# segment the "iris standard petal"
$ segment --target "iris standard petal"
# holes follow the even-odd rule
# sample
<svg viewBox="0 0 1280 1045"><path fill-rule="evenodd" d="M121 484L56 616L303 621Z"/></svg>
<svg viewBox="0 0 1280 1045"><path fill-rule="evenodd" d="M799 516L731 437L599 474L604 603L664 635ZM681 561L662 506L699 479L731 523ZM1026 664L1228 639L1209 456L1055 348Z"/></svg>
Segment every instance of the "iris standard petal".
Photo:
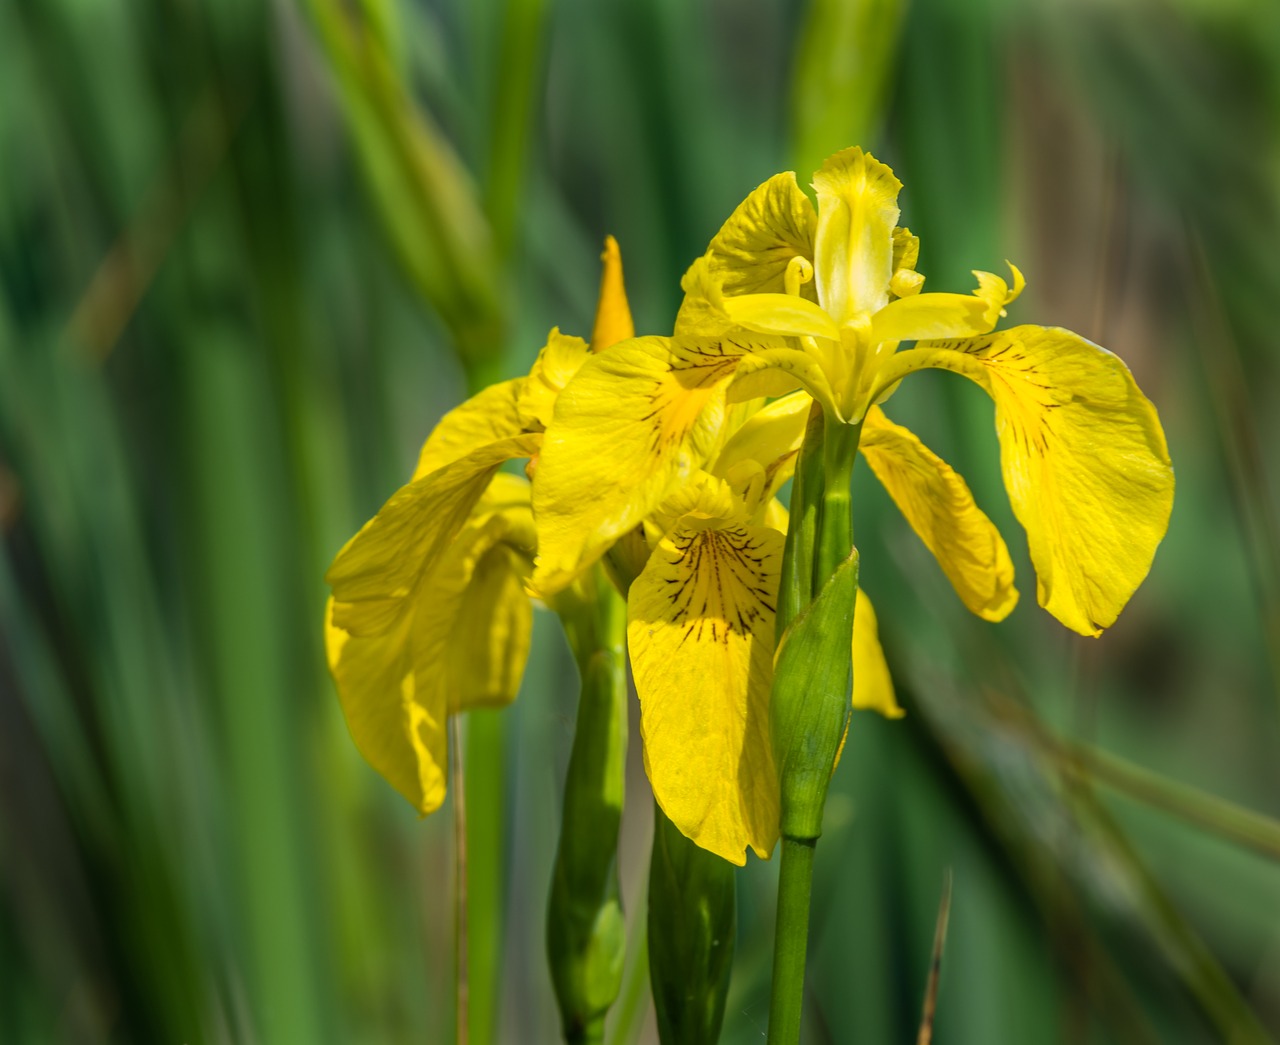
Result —
<svg viewBox="0 0 1280 1045"><path fill-rule="evenodd" d="M1039 603L1066 626L1082 634L1096 636L1109 627L1148 572L1157 546L1167 530L1175 481L1158 415L1120 358L1066 329L1023 326L969 340L927 343L894 358L889 379L924 366L953 370L979 383L994 399L1004 478L1015 514L1027 532L1030 556L1037 572Z"/></svg>
<svg viewBox="0 0 1280 1045"><path fill-rule="evenodd" d="M865 420L860 449L868 464L935 558L969 610L990 622L1004 619L1017 603L1018 593L1013 584L1014 572L1006 544L991 520L978 508L965 480L907 429L888 420L878 407L872 407Z"/></svg>
<svg viewBox="0 0 1280 1045"><path fill-rule="evenodd" d="M710 271L721 282L725 295L784 293L786 269L794 257L801 257L812 262L818 217L812 203L798 185L794 173L788 172L773 176L750 193L736 209L712 240L707 252ZM800 291L811 300L815 300L814 289L811 284Z"/></svg>
<svg viewBox="0 0 1280 1045"><path fill-rule="evenodd" d="M783 548L783 535L765 527L702 528L678 524L660 543L628 595L628 645L639 699L645 764L656 799L668 817L697 844L734 863L743 864L747 847L767 859L778 833L778 785L769 730L775 599Z"/></svg>
<svg viewBox="0 0 1280 1045"><path fill-rule="evenodd" d="M902 184L888 167L856 147L833 154L813 177L818 199L818 219L814 264L819 303L841 325L860 314L872 315L888 302L888 290L892 274L893 238L899 212L896 200Z"/></svg>

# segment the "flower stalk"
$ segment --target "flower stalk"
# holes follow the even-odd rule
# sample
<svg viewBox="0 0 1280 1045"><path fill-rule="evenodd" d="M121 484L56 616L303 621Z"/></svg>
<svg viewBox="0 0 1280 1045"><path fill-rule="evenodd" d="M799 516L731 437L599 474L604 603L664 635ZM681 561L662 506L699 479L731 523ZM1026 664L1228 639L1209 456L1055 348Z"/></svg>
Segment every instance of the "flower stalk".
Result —
<svg viewBox="0 0 1280 1045"><path fill-rule="evenodd" d="M575 733L565 784L562 822L548 906L547 941L550 969L562 1020L564 1039L570 1045L590 1045L604 1041L605 1016L620 991L625 953L625 928L617 865L617 847L624 796L627 731L624 604L600 569L594 569L581 583L555 600L580 671L581 687Z"/></svg>
<svg viewBox="0 0 1280 1045"><path fill-rule="evenodd" d="M804 562L786 561L794 556L811 556L813 588L818 594L781 633L771 710L780 785L782 842L769 1029L769 1045L793 1045L799 1041L813 865L830 778L848 727L852 681L852 652L850 642L857 594L858 556L852 545L850 481L861 428L828 416L817 423L812 415L805 442L820 436L820 444L803 448L791 510L804 528L813 517L817 531L812 545L807 534L788 541L782 577L804 576ZM815 477L815 462L821 462L821 473Z"/></svg>

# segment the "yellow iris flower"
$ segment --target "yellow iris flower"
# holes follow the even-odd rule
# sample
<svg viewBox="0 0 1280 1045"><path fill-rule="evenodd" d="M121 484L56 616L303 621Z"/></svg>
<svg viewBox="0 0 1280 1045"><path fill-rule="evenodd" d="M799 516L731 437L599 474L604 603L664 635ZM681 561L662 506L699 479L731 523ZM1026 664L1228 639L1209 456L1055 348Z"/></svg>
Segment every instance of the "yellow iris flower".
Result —
<svg viewBox="0 0 1280 1045"><path fill-rule="evenodd" d="M529 375L491 386L446 415L424 443L414 475L339 552L325 577L333 591L326 610L326 650L351 735L365 758L424 816L438 809L445 797L447 770L447 716L472 708L502 706L516 698L529 648L532 611L526 590L535 544L529 480L498 471L507 460L537 457L557 394L590 354L587 342L552 331ZM622 285L621 260L615 241L608 240L592 348L602 348L635 334Z"/></svg>
<svg viewBox="0 0 1280 1045"><path fill-rule="evenodd" d="M788 516L773 495L792 474L811 401L795 393L751 414L727 439L713 462L675 490L643 524L653 551L628 593L628 650L641 710L644 763L653 791L668 818L700 846L742 865L746 845L766 859L778 838L779 792L769 725L776 604ZM856 667L852 706L900 717L870 600L858 597L851 647Z"/></svg>
<svg viewBox="0 0 1280 1045"><path fill-rule="evenodd" d="M656 796L668 816L696 842L740 864L747 845L766 856L776 839L777 791L768 736L768 683L774 648L772 617L782 539L745 507L743 477L719 462L757 417L764 443L745 456L759 465L800 441L811 396L830 419L862 425L860 451L972 611L988 620L1003 620L1017 601L1006 544L956 472L878 407L908 373L930 366L953 371L976 381L994 399L1004 478L1016 516L1026 531L1041 605L1072 630L1094 636L1111 624L1148 571L1171 510L1174 477L1157 414L1119 358L1067 330L1034 326L993 330L1024 282L1012 265L1012 282L981 271L973 294L921 293L917 239L897 224L900 183L888 167L856 148L833 155L815 175L816 208L788 173L761 184L735 211L684 279L685 298L672 338L635 338L587 361L560 394L543 442L533 500L539 549L533 584L553 592L648 519L649 529L682 498L696 507L671 523L629 597L631 659L641 700L647 765ZM887 683L877 643L873 654L855 651L855 686ZM737 486L742 506L708 488L706 470ZM801 390L790 410L752 404ZM860 594L856 610L865 622L871 607Z"/></svg>

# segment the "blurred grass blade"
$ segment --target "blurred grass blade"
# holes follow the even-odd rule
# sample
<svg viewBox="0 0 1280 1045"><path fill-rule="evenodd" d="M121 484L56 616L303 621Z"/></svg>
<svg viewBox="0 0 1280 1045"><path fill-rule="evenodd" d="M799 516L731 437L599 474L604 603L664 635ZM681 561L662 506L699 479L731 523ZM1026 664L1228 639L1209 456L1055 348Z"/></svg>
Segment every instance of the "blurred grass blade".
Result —
<svg viewBox="0 0 1280 1045"><path fill-rule="evenodd" d="M1060 744L1054 750L1060 770L1070 775L1086 779L1091 777L1098 783L1166 812L1222 838L1243 846L1273 860L1280 861L1280 822L1158 774L1096 748Z"/></svg>
<svg viewBox="0 0 1280 1045"><path fill-rule="evenodd" d="M542 60L547 0L506 0L501 9L499 54L495 67L496 80L490 116L491 129L484 197L485 205L493 230L496 253L499 259L509 259L514 245L527 179L532 102L537 96L536 83Z"/></svg>
<svg viewBox="0 0 1280 1045"><path fill-rule="evenodd" d="M883 118L890 80L897 58L905 0L811 0L799 34L791 87L792 161L803 182L832 153L851 144L872 147Z"/></svg>
<svg viewBox="0 0 1280 1045"><path fill-rule="evenodd" d="M932 1042L942 961L948 929L952 896L953 876L949 867L944 876L943 890L939 905L929 973L923 1007L921 1023L917 1037L917 1045L928 1045Z"/></svg>
<svg viewBox="0 0 1280 1045"><path fill-rule="evenodd" d="M504 320L499 273L489 224L482 210L470 175L431 117L415 103L384 41L354 16L341 0L309 0L309 6L336 82L372 200L391 245L414 286L442 318L467 362L474 366L492 361L501 351Z"/></svg>

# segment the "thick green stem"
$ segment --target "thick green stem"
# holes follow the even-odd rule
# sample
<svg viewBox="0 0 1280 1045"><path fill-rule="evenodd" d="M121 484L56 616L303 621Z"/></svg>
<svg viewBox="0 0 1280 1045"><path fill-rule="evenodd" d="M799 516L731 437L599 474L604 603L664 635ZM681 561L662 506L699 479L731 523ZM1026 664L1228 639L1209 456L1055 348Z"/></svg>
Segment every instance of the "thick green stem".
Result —
<svg viewBox="0 0 1280 1045"><path fill-rule="evenodd" d="M823 420L820 406L814 402L810 415L796 470L792 482L791 509L780 581L780 591L776 620L776 634L779 640L793 621L812 601L819 513L824 489L823 462Z"/></svg>
<svg viewBox="0 0 1280 1045"><path fill-rule="evenodd" d="M547 937L549 964L566 1040L571 1045L590 1045L604 1040L605 1017L620 990L625 950L625 930L617 868L617 845L624 794L627 729L625 658L625 605L599 569L575 595L566 595L559 606L566 633L578 663L582 681L575 735L565 785L562 824L548 908Z"/></svg>
<svg viewBox="0 0 1280 1045"><path fill-rule="evenodd" d="M820 434L812 423L805 439L810 463L816 455L809 440L821 435L821 482L810 483L810 472L804 469L799 487L793 488L792 517L807 521L816 514L816 541L811 547L811 600L780 633L771 712L780 786L782 847L769 1030L769 1045L797 1045L800 1030L813 862L829 780L848 724L852 680L851 641L859 562L853 549L850 483L861 427L826 418ZM805 541L788 541L782 574L795 586Z"/></svg>
<svg viewBox="0 0 1280 1045"><path fill-rule="evenodd" d="M804 840L784 838L782 844L778 897L773 973L768 1030L768 1045L792 1045L799 1041L801 1025L811 886L816 839Z"/></svg>

